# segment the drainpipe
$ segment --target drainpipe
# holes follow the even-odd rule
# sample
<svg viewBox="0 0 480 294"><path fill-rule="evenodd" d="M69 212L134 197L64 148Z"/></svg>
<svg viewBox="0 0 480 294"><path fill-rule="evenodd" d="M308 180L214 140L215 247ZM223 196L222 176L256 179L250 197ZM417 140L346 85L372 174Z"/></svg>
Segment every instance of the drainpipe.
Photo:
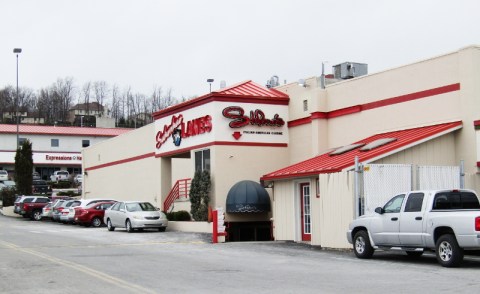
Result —
<svg viewBox="0 0 480 294"><path fill-rule="evenodd" d="M465 175L464 164L464 160L461 160L460 163L460 189L465 189Z"/></svg>
<svg viewBox="0 0 480 294"><path fill-rule="evenodd" d="M359 159L357 155L355 158L354 186L355 212L355 219L359 217L359 203L360 193L359 195L360 187L359 178L360 168Z"/></svg>

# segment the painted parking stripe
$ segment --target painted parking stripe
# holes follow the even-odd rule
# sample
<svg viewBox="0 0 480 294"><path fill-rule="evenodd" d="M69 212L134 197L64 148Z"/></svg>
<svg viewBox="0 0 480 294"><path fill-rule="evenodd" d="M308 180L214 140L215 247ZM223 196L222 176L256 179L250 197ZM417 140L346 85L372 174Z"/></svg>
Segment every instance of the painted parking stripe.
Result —
<svg viewBox="0 0 480 294"><path fill-rule="evenodd" d="M157 293L153 291L132 283L127 282L123 280L99 271L95 270L91 268L58 258L30 249L20 247L12 243L6 242L0 240L0 245L1 245L7 248L25 253L39 257L51 262L58 264L62 266L65 266L96 278L102 280L111 284L125 289L130 291L134 293Z"/></svg>

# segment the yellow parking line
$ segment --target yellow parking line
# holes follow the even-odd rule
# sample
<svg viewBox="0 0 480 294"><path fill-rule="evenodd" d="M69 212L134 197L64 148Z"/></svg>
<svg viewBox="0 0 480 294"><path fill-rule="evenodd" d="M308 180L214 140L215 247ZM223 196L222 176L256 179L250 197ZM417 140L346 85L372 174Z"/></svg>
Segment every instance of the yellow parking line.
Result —
<svg viewBox="0 0 480 294"><path fill-rule="evenodd" d="M157 293L153 291L134 284L130 283L115 277L93 269L88 267L55 257L36 251L30 249L22 248L14 244L3 241L0 240L0 244L10 249L33 255L44 259L57 264L68 267L86 274L114 285L121 287L134 293Z"/></svg>

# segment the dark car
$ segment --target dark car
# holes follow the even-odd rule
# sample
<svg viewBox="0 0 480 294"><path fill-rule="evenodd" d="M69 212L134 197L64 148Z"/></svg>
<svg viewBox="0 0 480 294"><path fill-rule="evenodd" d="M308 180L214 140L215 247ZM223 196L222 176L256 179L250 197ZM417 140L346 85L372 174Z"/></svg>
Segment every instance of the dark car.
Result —
<svg viewBox="0 0 480 294"><path fill-rule="evenodd" d="M103 221L105 210L107 209L115 203L115 201L111 201L107 202L99 202L91 204L85 207L75 207L75 215L74 219L75 223L82 225L97 227L103 225Z"/></svg>
<svg viewBox="0 0 480 294"><path fill-rule="evenodd" d="M32 192L35 194L44 194L51 195L52 193L52 189L50 185L48 185L46 181L42 180L33 180L32 185Z"/></svg>

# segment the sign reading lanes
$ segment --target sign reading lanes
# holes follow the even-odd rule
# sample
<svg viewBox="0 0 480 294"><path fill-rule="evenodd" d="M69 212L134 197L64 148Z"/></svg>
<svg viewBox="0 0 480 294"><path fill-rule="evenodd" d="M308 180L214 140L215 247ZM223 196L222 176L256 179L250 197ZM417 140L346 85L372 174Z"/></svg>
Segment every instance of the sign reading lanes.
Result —
<svg viewBox="0 0 480 294"><path fill-rule="evenodd" d="M168 116L155 121L155 146L156 154L161 154L183 149L193 148L214 142L228 142L246 144L262 144L283 145L288 143L288 129L286 124L288 112L288 105L221 102L215 101Z"/></svg>

